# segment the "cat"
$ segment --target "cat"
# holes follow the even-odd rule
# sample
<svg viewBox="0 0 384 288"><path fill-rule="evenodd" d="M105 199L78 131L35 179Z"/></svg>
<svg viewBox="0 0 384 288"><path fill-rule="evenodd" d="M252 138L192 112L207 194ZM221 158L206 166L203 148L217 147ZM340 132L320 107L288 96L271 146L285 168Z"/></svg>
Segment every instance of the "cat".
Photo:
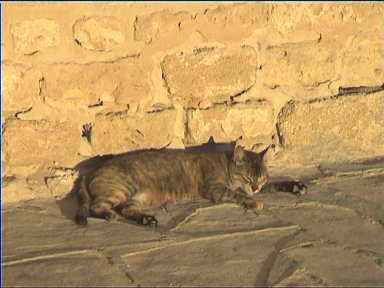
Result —
<svg viewBox="0 0 384 288"><path fill-rule="evenodd" d="M191 147L184 150L169 149L165 148L157 149L141 150L136 153L128 153L115 156L81 178L78 193L79 207L75 220L78 225L87 225L87 217L91 216L105 219L110 221L116 219L119 214L127 219L133 220L142 225L157 226L158 222L154 216L144 213L143 208L154 205L163 205L168 201L187 200L196 197L200 197L211 200L213 203L226 202L236 203L246 209L263 210L263 202L251 198L254 194L258 193L268 181L268 173L263 159L269 147L258 153L248 151L232 142L227 145L215 143L212 136L208 142L200 146Z"/></svg>

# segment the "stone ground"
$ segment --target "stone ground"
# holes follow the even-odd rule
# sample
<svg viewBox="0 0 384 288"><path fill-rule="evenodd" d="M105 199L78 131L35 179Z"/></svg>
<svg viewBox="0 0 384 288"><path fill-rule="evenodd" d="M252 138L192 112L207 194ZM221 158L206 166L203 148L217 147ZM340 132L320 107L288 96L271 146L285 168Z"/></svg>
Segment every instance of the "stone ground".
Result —
<svg viewBox="0 0 384 288"><path fill-rule="evenodd" d="M171 205L168 210L154 209L160 224L158 228L141 227L122 221L111 223L102 220L90 218L87 228L77 227L72 220L76 206L74 197L70 195L62 200L35 200L4 206L2 210L3 220L3 286L187 286L228 286L321 285L337 285L384 286L384 160L378 160L359 164L323 166L318 169L295 171L308 185L308 193L300 197L280 192L263 193L256 196L266 202L266 208L257 215L252 212L246 212L234 205L226 204L213 206L201 201Z"/></svg>

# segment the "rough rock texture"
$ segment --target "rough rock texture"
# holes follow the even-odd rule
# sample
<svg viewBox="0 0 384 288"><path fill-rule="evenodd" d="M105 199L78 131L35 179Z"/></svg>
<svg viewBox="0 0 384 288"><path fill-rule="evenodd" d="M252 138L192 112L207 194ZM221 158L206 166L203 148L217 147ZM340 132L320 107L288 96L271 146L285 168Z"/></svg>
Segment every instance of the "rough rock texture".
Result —
<svg viewBox="0 0 384 288"><path fill-rule="evenodd" d="M176 13L172 13L168 10L160 10L162 11L155 12L148 14L137 16L135 20L134 27L134 39L137 41L144 41L148 44L160 39L163 34L171 34L178 33L182 28L182 24L190 19L191 17L187 11L181 11Z"/></svg>
<svg viewBox="0 0 384 288"><path fill-rule="evenodd" d="M87 18L84 18L77 20L73 27L74 39L80 46L90 50L102 51L106 51L110 50L114 48L125 41L124 29L123 28L120 20L113 17L91 17Z"/></svg>
<svg viewBox="0 0 384 288"><path fill-rule="evenodd" d="M68 64L46 65L42 68L43 73L47 75L44 79L46 84L45 91L47 105L57 106L84 106L86 107L99 104L120 104L132 106L137 106L142 103L149 97L150 83L147 70L146 72L134 56L128 58L110 62L91 63L83 65Z"/></svg>
<svg viewBox="0 0 384 288"><path fill-rule="evenodd" d="M50 47L54 47L58 45L60 40L60 29L59 25L56 21L48 19L36 19L32 20L27 20L20 22L14 24L11 28L14 48L17 52L22 53L26 55L32 55L39 52L45 48Z"/></svg>
<svg viewBox="0 0 384 288"><path fill-rule="evenodd" d="M243 47L235 49L216 49L213 47L205 47L200 49L196 49L193 54L185 55L183 54L166 56L161 64L165 82L168 88L168 91L173 101L179 103L186 108L200 108L205 109L211 106L215 103L221 103L232 100L231 98L243 93L251 87L256 82L256 54L253 48L249 47Z"/></svg>
<svg viewBox="0 0 384 288"><path fill-rule="evenodd" d="M18 112L25 111L31 109L34 103L39 96L41 89L41 81L43 77L41 72L21 64L13 64L5 61L2 66L3 80L4 85L2 87L4 105L2 108L6 115L9 116Z"/></svg>
<svg viewBox="0 0 384 288"><path fill-rule="evenodd" d="M12 119L5 122L3 137L4 145L6 148L4 152L5 171L5 175L17 175L18 169L22 169L29 166L38 166L44 163L63 166L68 165L74 165L79 160L77 154L80 143L80 129L71 122L59 122L40 120L42 121L31 121ZM67 156L72 154L72 158ZM17 142L17 145L12 144ZM70 162L75 160L75 163Z"/></svg>
<svg viewBox="0 0 384 288"><path fill-rule="evenodd" d="M337 94L337 89L330 84L336 80L340 76L336 69L339 56L341 43L326 40L322 41L317 40L304 43L286 43L279 45L267 47L265 52L262 67L262 74L264 78L264 85L271 88L275 88L280 86L294 89L301 90L301 93L297 93L295 99L308 98Z"/></svg>
<svg viewBox="0 0 384 288"><path fill-rule="evenodd" d="M358 94L350 96L341 96L335 99L324 100L311 103L299 103L291 102L286 105L281 111L278 118L278 125L281 138L284 146L295 151L295 153L301 154L302 160L308 163L312 163L321 159L329 162L350 159L355 159L363 154L367 157L371 156L384 154L384 147L382 139L384 139L384 93L380 92L376 94Z"/></svg>
<svg viewBox="0 0 384 288"><path fill-rule="evenodd" d="M160 148L170 143L174 136L174 120L176 116L175 110L168 110L158 113L153 113L143 116L135 116L127 115L125 112L112 114L97 115L94 126L91 133L91 144L97 154L122 153L128 150L137 149L150 146ZM156 138L155 143L153 138Z"/></svg>

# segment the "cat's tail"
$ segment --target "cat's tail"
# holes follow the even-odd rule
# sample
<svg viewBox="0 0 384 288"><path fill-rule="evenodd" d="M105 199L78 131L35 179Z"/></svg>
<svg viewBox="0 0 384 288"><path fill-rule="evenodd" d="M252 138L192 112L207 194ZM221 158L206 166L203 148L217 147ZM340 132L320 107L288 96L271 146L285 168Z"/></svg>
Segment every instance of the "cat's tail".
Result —
<svg viewBox="0 0 384 288"><path fill-rule="evenodd" d="M82 225L83 226L87 225L87 218L90 214L90 208L91 200L86 183L86 178L87 177L83 176L80 180L80 186L77 192L77 195L79 203L79 208L76 215L75 220L78 225Z"/></svg>

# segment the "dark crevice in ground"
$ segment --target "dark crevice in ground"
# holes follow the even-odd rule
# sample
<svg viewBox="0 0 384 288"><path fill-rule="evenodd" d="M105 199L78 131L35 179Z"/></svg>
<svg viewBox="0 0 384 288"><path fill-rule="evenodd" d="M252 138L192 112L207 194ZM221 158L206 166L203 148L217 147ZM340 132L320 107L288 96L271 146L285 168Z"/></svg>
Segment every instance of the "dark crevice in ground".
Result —
<svg viewBox="0 0 384 288"><path fill-rule="evenodd" d="M284 249L287 243L294 239L297 235L301 233L302 232L301 228L293 233L278 240L274 246L274 250L270 253L264 261L260 270L256 277L256 279L254 285L257 286L266 286L268 285L270 275L273 268L275 264L282 249Z"/></svg>
<svg viewBox="0 0 384 288"><path fill-rule="evenodd" d="M274 269L272 269L269 275L269 278L267 282L270 283L267 285L275 285L288 278L297 271L300 267L300 263L295 260L280 253L281 254L278 254L274 265Z"/></svg>
<svg viewBox="0 0 384 288"><path fill-rule="evenodd" d="M120 271L127 279L129 283L130 284L135 283L134 277L133 277L131 272L129 270L127 264L125 264L119 255L111 255L102 248L98 249L97 248L97 253L102 257L103 257L107 260L108 264L112 266L112 267L116 267L118 271Z"/></svg>

